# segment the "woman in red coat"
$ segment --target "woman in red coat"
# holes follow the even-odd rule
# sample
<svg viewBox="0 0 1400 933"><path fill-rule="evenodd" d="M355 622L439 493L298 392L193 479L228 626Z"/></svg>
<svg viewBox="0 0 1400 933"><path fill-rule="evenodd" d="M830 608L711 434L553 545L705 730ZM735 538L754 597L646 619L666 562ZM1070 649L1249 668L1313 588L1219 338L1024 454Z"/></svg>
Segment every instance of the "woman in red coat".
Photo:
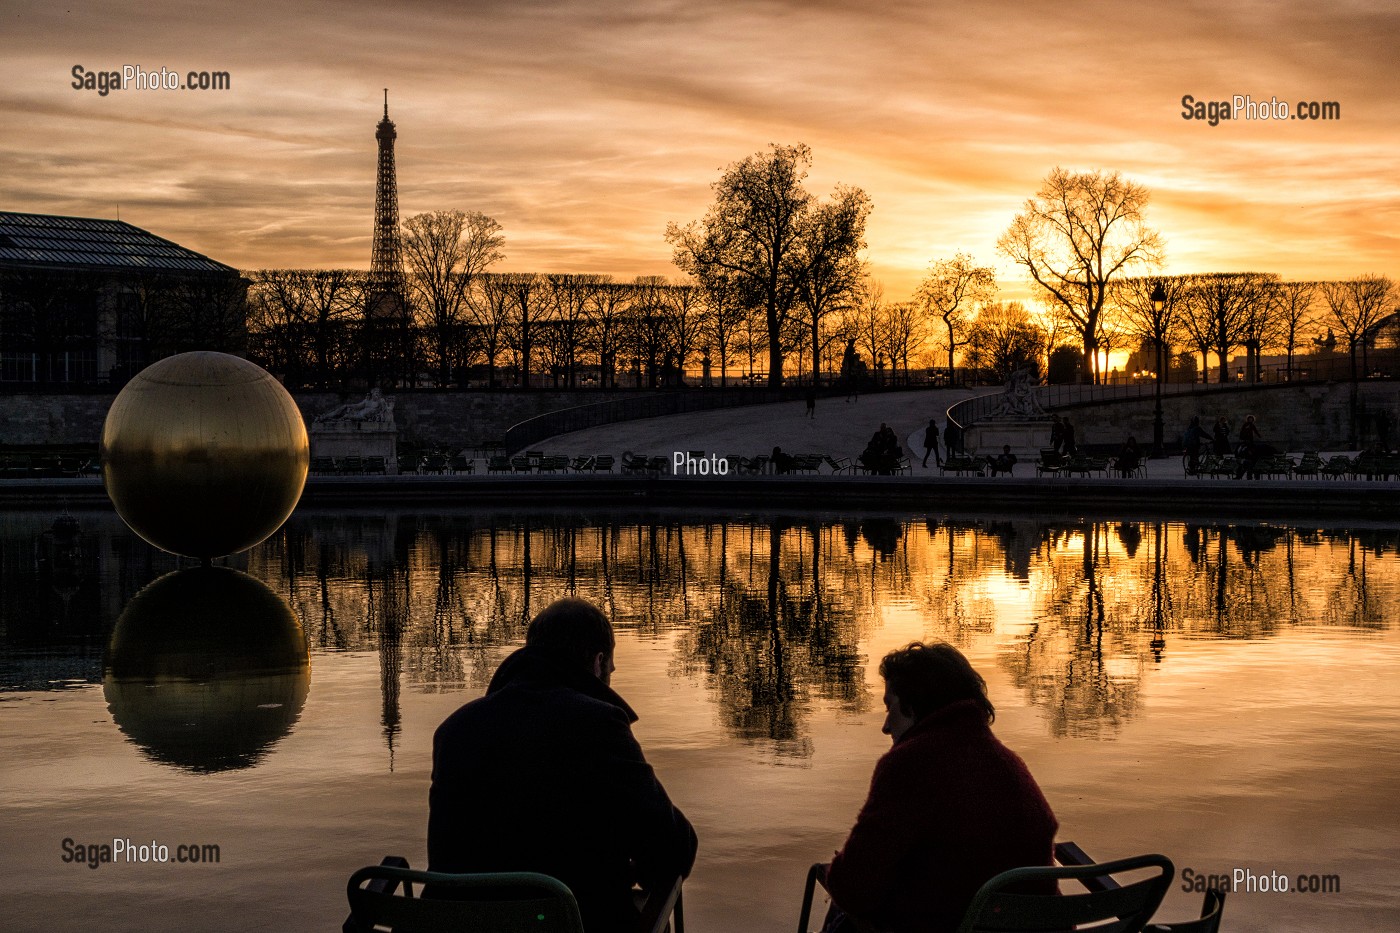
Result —
<svg viewBox="0 0 1400 933"><path fill-rule="evenodd" d="M994 708L987 697L985 682L957 649L945 643L915 643L886 655L881 664L887 714L883 730L895 744L877 763L868 796L844 845L828 867L825 882L834 902L825 930L855 929L852 916L882 931L936 933L955 930L978 888L993 876L1014 867L1052 865L1056 817L1022 760L991 733Z"/></svg>

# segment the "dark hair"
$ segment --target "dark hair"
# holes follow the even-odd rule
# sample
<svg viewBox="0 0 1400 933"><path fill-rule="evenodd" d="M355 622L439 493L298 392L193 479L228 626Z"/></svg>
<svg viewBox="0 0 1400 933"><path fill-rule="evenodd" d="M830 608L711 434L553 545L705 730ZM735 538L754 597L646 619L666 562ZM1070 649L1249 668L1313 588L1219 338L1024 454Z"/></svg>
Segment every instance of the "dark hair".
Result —
<svg viewBox="0 0 1400 933"><path fill-rule="evenodd" d="M985 682L959 650L944 642L923 643L913 642L886 655L881 662L879 672L901 704L916 721L952 703L967 699L975 700L983 710L989 723L995 719L994 707L987 696Z"/></svg>
<svg viewBox="0 0 1400 933"><path fill-rule="evenodd" d="M611 655L616 644L611 624L601 610L582 598L568 597L556 601L537 614L527 628L525 644L570 664L589 664L598 653Z"/></svg>

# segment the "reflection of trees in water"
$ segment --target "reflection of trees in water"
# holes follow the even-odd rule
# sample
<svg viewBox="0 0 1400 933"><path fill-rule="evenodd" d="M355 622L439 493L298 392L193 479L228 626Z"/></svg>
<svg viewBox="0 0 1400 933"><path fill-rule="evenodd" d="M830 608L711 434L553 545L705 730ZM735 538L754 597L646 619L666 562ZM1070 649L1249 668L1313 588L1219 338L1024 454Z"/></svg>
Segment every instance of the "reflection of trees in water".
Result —
<svg viewBox="0 0 1400 933"><path fill-rule="evenodd" d="M1150 579L1153 565L1119 558L1109 547L1109 526L1090 522L1078 527L1048 527L1039 592L1039 621L1002 651L999 659L1017 687L1025 690L1031 703L1045 710L1053 735L1093 736L1111 734L1138 711L1141 672L1148 639L1144 636L1139 599L1144 568ZM1125 541L1121 526L1116 537L1124 552L1137 549L1141 542L1141 529Z"/></svg>
<svg viewBox="0 0 1400 933"><path fill-rule="evenodd" d="M702 672L716 694L722 722L737 738L771 741L780 757L807 757L812 748L802 729L803 714L813 697L837 702L849 709L861 709L864 699L863 668L858 646L860 632L852 611L830 598L822 581L830 559L829 548L823 548L823 529L813 523L795 529L776 519L761 533L757 526L735 529L747 554L731 567L729 525L719 527L718 574L709 605L699 612L680 640L678 669L687 674Z"/></svg>
<svg viewBox="0 0 1400 933"><path fill-rule="evenodd" d="M677 635L673 675L702 677L714 693L721 721L732 734L794 757L806 753L804 719L811 704L828 701L855 708L866 702L861 640L870 628L896 612L919 612L925 633L965 647L995 637L1005 645L999 660L1047 716L1056 734L1109 735L1137 712L1142 667L1173 655L1173 641L1183 637L1266 638L1292 622L1371 626L1394 624L1397 533L1298 531L1279 527L993 520L908 520L877 516L824 524L807 518L748 521L658 519L590 521L567 515L450 514L391 518L349 515L306 520L255 553L267 580L280 576L314 643L331 649L383 651L386 737L395 734L399 663L408 689L449 690L484 686L499 659L518 642L532 613L570 592L602 604L621 632L653 640Z"/></svg>

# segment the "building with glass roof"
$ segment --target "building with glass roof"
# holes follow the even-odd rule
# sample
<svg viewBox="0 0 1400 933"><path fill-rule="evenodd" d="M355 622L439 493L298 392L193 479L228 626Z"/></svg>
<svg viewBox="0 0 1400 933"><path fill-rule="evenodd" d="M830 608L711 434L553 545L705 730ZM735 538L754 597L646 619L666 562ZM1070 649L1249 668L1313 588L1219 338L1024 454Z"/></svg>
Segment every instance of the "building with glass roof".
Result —
<svg viewBox="0 0 1400 933"><path fill-rule="evenodd" d="M246 340L246 281L231 267L130 224L116 220L0 211L0 387L118 384L155 359L188 349L238 350Z"/></svg>

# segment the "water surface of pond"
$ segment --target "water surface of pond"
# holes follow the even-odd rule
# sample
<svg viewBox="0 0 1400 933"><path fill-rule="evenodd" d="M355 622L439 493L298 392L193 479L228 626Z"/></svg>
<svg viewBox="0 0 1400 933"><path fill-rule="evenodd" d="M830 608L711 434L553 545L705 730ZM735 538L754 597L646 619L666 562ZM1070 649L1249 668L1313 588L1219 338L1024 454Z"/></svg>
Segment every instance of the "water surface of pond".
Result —
<svg viewBox="0 0 1400 933"><path fill-rule="evenodd" d="M685 896L692 931L791 928L806 866L840 845L889 739L880 734L879 657L911 639L942 638L961 646L989 681L1000 736L1027 761L1061 820L1061 835L1103 858L1161 850L1183 871L1338 875L1337 894L1232 894L1226 918L1231 930L1394 930L1400 923L1397 726L1400 722L1400 532L1393 526L1355 528L1023 521L905 515L804 517L703 515L447 513L299 513L280 534L233 564L266 585L231 583L198 609L173 560L132 537L110 513L81 513L77 536L52 531L52 513L13 513L0 517L0 790L0 868L8 882L6 929L224 930L228 928L334 929L344 917L344 882L351 870L393 852L423 865L431 733L448 713L479 693L534 611L571 592L603 604L619 630L615 685L642 715L635 731L664 782L701 834L701 854ZM218 844L218 864L112 864L93 869L64 861L64 840ZM1176 884L1163 910L1176 920L1194 915L1199 899Z"/></svg>

